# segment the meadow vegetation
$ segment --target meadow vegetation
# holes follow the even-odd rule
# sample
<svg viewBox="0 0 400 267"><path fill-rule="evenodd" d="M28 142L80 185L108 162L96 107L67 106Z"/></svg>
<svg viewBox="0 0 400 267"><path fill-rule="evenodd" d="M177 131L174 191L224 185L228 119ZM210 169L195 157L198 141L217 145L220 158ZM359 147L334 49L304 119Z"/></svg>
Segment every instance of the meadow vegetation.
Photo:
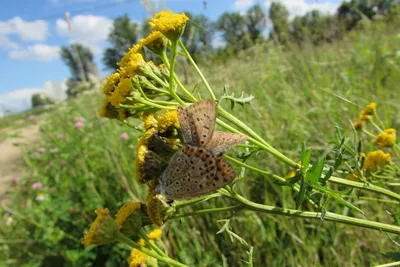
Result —
<svg viewBox="0 0 400 267"><path fill-rule="evenodd" d="M385 127L399 130L400 92L398 85L400 78L400 36L395 23L365 24L363 30L352 32L342 40L318 45L281 45L273 41L255 45L218 64L214 61L202 60L200 66L218 98L224 93L224 88L231 94L248 96L253 95L254 99L243 107L236 105L232 112L277 149L292 159L300 160L303 143L313 151L311 163L321 156L332 156L340 143L339 132L355 150L358 145L357 135L352 125L358 118L360 112L371 102L376 102L376 109ZM82 236L95 218L94 209L107 207L113 215L128 200L144 200L147 188L135 181L135 157L137 138L142 134L116 120L101 118L97 115L103 99L100 90L71 99L49 111L41 128L41 140L24 154L25 167L30 171L10 188L8 205L2 207L4 221L0 226L0 264L15 266L126 266L131 249L123 244L82 247ZM165 247L170 257L191 266L252 266L266 266L371 266L400 260L394 251L399 249L385 233L371 229L319 220L304 219L266 214L248 210L212 214L170 220L163 226L161 242ZM362 189L354 189L342 197L365 212L361 214L333 201L329 202L328 211L394 225L399 223L392 214L399 214L400 200ZM295 208L297 192L256 171L246 170L245 175L236 182L236 191L256 203L286 208ZM257 151L245 163L284 177L294 170L264 151ZM368 182L388 189L398 196L400 173L396 177L374 178ZM187 212L231 205L231 200L216 198L185 208ZM190 70L186 86L206 96L206 90L194 72ZM361 133L362 153L377 150L371 137ZM300 210L315 210L310 203L302 203ZM342 191L349 188L329 183L331 189ZM347 178L344 165L336 175ZM184 72L178 58L178 75L182 77ZM400 159L392 153L392 160L398 164ZM229 103L222 101L222 105L230 111Z"/></svg>

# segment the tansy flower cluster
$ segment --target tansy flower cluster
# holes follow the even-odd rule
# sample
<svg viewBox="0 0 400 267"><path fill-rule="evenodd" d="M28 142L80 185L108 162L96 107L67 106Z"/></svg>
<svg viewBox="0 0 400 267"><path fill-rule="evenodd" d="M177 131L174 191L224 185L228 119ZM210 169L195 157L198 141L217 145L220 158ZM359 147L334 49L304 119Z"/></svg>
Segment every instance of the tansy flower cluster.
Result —
<svg viewBox="0 0 400 267"><path fill-rule="evenodd" d="M169 84L168 82L169 72L164 65L156 66L150 61L146 62L144 49L145 47L152 52L161 56L165 55L168 44L168 38L176 41L182 34L188 18L185 14L175 14L169 11L162 11L153 18L149 23L153 29L151 33L147 37L142 39L135 45L128 50L118 64L119 68L116 72L109 76L102 86L102 90L105 97L103 104L99 113L100 117L115 118L125 120L129 117L137 117L140 112L154 110L155 106L149 105L148 99L152 100L167 95Z"/></svg>
<svg viewBox="0 0 400 267"><path fill-rule="evenodd" d="M150 262L148 261L155 261L155 259L151 258L146 254L134 248L131 252L129 259L128 258L129 267L139 267L144 266L145 263L149 264ZM161 229L155 229L146 236L151 240L157 240L161 238L162 234L162 233ZM143 247L147 245L144 239L140 239L138 242L139 245Z"/></svg>
<svg viewBox="0 0 400 267"><path fill-rule="evenodd" d="M347 179L354 181L357 181L361 175L360 171L363 173L368 173L365 171L368 171L374 173L383 168L391 162L391 155L381 150L376 150L378 151L374 151L370 152L366 155L363 153L357 156L357 159L362 166L362 167L361 171L355 170L347 174Z"/></svg>
<svg viewBox="0 0 400 267"><path fill-rule="evenodd" d="M392 128L388 128L390 129L386 129L382 132L377 135L374 141L374 144L380 147L390 147L394 145L396 140L396 130Z"/></svg>
<svg viewBox="0 0 400 267"><path fill-rule="evenodd" d="M372 102L368 105L367 105L365 109L360 113L359 120L357 121L353 124L355 129L360 131L365 122L369 120L370 116L374 115L376 111L376 103L374 102Z"/></svg>

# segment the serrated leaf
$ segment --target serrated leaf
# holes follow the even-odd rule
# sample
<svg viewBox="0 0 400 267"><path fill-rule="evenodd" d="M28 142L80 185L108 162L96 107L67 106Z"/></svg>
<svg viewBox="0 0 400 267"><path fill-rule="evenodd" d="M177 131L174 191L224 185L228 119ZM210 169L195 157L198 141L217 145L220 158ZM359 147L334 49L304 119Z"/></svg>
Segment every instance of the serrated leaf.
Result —
<svg viewBox="0 0 400 267"><path fill-rule="evenodd" d="M235 106L235 104L240 104L243 108L245 104L250 104L250 101L254 99L254 96L250 95L250 96L245 97L243 92L242 92L240 97L235 97L233 92L231 95L229 95L226 87L223 88L224 93L222 97L221 97L219 101L226 99L229 101L230 101L231 107L232 110Z"/></svg>

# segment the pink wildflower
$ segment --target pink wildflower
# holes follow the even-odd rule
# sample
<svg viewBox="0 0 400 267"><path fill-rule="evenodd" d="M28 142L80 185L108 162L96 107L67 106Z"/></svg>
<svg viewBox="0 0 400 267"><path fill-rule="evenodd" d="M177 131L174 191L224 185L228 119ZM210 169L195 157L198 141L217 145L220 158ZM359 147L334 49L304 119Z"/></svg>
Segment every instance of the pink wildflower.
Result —
<svg viewBox="0 0 400 267"><path fill-rule="evenodd" d="M58 148L55 148L51 149L51 152L54 153L58 153L59 151L59 149Z"/></svg>
<svg viewBox="0 0 400 267"><path fill-rule="evenodd" d="M83 127L83 122L81 121L76 121L75 126L77 130L82 131Z"/></svg>
<svg viewBox="0 0 400 267"><path fill-rule="evenodd" d="M84 118L82 117L79 117L75 118L75 121L78 122L83 122L84 120Z"/></svg>
<svg viewBox="0 0 400 267"><path fill-rule="evenodd" d="M13 177L12 182L15 184L17 184L20 178L18 176L14 176L16 177Z"/></svg>
<svg viewBox="0 0 400 267"><path fill-rule="evenodd" d="M120 140L124 142L128 140L128 134L124 132L124 134L123 132L120 136Z"/></svg>
<svg viewBox="0 0 400 267"><path fill-rule="evenodd" d="M40 147L42 148L39 148L37 152L41 154L42 154L46 152L46 148Z"/></svg>
<svg viewBox="0 0 400 267"><path fill-rule="evenodd" d="M42 155L38 152L35 152L35 156L38 158Z"/></svg>
<svg viewBox="0 0 400 267"><path fill-rule="evenodd" d="M27 120L32 121L36 120L37 117L35 115L31 115L29 116L28 116Z"/></svg>
<svg viewBox="0 0 400 267"><path fill-rule="evenodd" d="M32 184L32 189L35 190L42 188L42 186L43 186L41 182L36 182Z"/></svg>
<svg viewBox="0 0 400 267"><path fill-rule="evenodd" d="M62 133L58 133L57 136L57 138L61 140L62 138L63 140L64 135Z"/></svg>

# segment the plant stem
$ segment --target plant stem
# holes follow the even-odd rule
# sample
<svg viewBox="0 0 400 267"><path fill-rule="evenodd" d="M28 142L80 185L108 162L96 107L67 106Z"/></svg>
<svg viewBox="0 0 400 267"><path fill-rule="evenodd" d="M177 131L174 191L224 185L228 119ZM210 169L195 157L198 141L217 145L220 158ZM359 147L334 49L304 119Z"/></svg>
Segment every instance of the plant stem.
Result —
<svg viewBox="0 0 400 267"><path fill-rule="evenodd" d="M181 40L178 41L178 42L185 55L188 59L189 61L195 69L200 78L204 84L210 95L213 100L216 100L215 94L214 93L204 76L201 71L196 64L190 54L185 47Z"/></svg>
<svg viewBox="0 0 400 267"><path fill-rule="evenodd" d="M377 186L370 184L363 183L351 181L344 179L335 177L331 177L328 181L331 182L344 185L349 186L356 188L363 189L369 191L371 191L385 195L397 200L400 200L400 195L393 192L387 189Z"/></svg>
<svg viewBox="0 0 400 267"><path fill-rule="evenodd" d="M189 98L192 102L196 102L197 100L184 86L180 81L175 72L173 74L175 82L176 82L181 89ZM169 68L170 68L170 64L165 51L160 55L160 56L165 65Z"/></svg>
<svg viewBox="0 0 400 267"><path fill-rule="evenodd" d="M237 194L232 195L226 195L233 200L244 205L249 209L252 210L271 214L282 215L291 217L295 217L305 219L317 219L324 220L346 224L353 225L376 230L398 234L400 234L400 227L398 226L381 223L357 218L354 218L330 212L312 212L289 209L279 208L277 207L258 204L250 201Z"/></svg>
<svg viewBox="0 0 400 267"><path fill-rule="evenodd" d="M120 233L118 233L116 239L116 240L140 251L152 257L168 264L172 266L183 267L188 267L187 265L183 264L172 259L168 257L162 256L146 248L139 245L138 244L127 237Z"/></svg>
<svg viewBox="0 0 400 267"><path fill-rule="evenodd" d="M153 242L155 241L150 240L147 235L144 231L143 228L140 228L139 233L138 233L140 237L144 239L149 246L160 255L163 256L168 256Z"/></svg>
<svg viewBox="0 0 400 267"><path fill-rule="evenodd" d="M288 182L284 178L266 171L260 169L256 167L249 165L238 160L229 156L225 155L224 157L233 162L246 168L257 172L270 177L281 182ZM289 186L294 190L297 192L301 191L300 190L299 185L295 184L295 185L288 183L288 187ZM318 204L316 203L311 199L307 196L305 198L316 208L318 208Z"/></svg>
<svg viewBox="0 0 400 267"><path fill-rule="evenodd" d="M176 61L177 53L177 41L171 41L171 59L169 71L170 71L169 86L169 90L172 97L181 104L185 104L176 93L176 90L174 84L174 69Z"/></svg>
<svg viewBox="0 0 400 267"><path fill-rule="evenodd" d="M223 195L219 193L215 193L213 194L204 196L204 197L197 198L183 202L177 203L175 207L176 210L181 209L187 206L191 206L208 200L214 198L222 196Z"/></svg>
<svg viewBox="0 0 400 267"><path fill-rule="evenodd" d="M218 208L207 209L201 210L185 213L174 215L169 218L172 219L176 219L193 216L197 216L202 215L215 213L232 211L236 211L241 209L245 206L241 205L235 205L237 206L233 206Z"/></svg>

